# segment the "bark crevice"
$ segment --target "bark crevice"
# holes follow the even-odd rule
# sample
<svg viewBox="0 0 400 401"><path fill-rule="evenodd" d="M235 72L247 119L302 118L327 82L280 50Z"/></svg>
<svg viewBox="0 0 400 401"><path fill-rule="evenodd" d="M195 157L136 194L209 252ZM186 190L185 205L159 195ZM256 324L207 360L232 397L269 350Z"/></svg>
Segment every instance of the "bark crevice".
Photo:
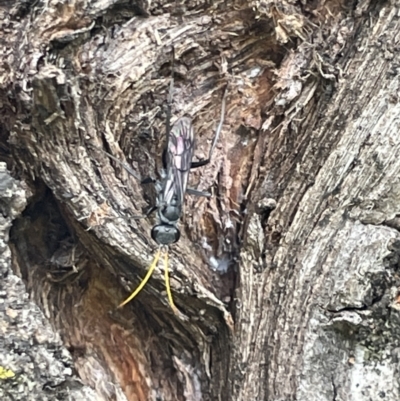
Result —
<svg viewBox="0 0 400 401"><path fill-rule="evenodd" d="M0 88L1 111L0 156L32 192L25 211L14 221L10 241L15 268L73 356L78 375L105 400L277 400L369 399L379 394L379 375L383 373L387 397L398 399L398 383L388 379L397 369L391 354L396 349L398 237L397 225L399 141L396 128L398 80L393 77L397 62L398 2L338 1L299 3L284 1L143 2L82 0L66 1L0 3L3 19L0 32L2 58ZM156 249L149 234L155 219L133 219L156 200L153 186L144 186L103 153L102 148L130 166L140 178L159 177L165 140L165 113L171 73L171 46L175 49L172 123L185 114L193 119L197 141L196 158L206 158L220 115L222 95L228 83L227 110L223 130L210 165L192 172L189 185L215 193L210 199L187 196L181 224L182 239L171 248L172 287L176 304L185 318L172 314L164 292L163 268L158 268L142 293L124 309L115 308L144 275ZM356 383L359 371L372 380L371 386Z"/></svg>

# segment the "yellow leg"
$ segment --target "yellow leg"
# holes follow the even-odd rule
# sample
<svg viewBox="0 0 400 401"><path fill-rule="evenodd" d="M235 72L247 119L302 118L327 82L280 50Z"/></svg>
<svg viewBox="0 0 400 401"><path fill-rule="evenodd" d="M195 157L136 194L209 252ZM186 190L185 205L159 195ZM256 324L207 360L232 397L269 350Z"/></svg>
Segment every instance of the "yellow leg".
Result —
<svg viewBox="0 0 400 401"><path fill-rule="evenodd" d="M150 278L156 266L159 259L161 250L159 248L155 256L151 265L150 266L148 271L146 275L140 284L134 292L124 301L118 306L119 309L128 303L135 297L136 297L138 293L142 290Z"/></svg>
<svg viewBox="0 0 400 401"><path fill-rule="evenodd" d="M166 289L169 303L175 314L179 314L179 312L177 308L174 303L170 286L169 275L168 255L168 251L165 251L164 256L165 279Z"/></svg>

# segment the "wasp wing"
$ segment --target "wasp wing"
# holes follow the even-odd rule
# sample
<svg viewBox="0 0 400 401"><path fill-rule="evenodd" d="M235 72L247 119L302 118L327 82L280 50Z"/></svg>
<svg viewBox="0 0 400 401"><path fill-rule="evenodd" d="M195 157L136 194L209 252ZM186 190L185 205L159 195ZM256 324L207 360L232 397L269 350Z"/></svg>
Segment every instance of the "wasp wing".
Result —
<svg viewBox="0 0 400 401"><path fill-rule="evenodd" d="M174 124L169 135L168 140L166 156L166 177L163 190L163 201L167 204L174 203L181 206L183 203L194 149L194 132L191 119L187 117L182 117Z"/></svg>

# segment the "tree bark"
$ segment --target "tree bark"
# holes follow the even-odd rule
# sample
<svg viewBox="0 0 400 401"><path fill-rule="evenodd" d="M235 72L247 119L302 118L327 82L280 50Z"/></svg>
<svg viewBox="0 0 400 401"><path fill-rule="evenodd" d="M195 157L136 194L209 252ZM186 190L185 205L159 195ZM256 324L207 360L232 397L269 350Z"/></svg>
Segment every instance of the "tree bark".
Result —
<svg viewBox="0 0 400 401"><path fill-rule="evenodd" d="M252 400L398 400L400 395L398 374L399 342L399 259L400 137L397 132L399 112L399 1L229 1L170 1L154 2L119 0L21 1L0 3L3 19L0 36L2 57L0 91L1 111L0 156L28 195L16 214L3 205L3 216L8 219L14 270L24 279L27 290L62 339L84 384L95 390L99 400ZM185 114L193 119L197 141L196 158L206 158L219 120L223 93L228 86L227 110L222 133L210 165L192 172L189 186L214 192L211 199L186 196L179 243L170 247L173 295L181 314L174 314L167 301L161 264L141 294L124 308L116 308L143 277L157 249L149 234L155 218L134 219L156 201L152 185L143 186L100 149L107 151L131 167L141 178L156 177L162 166L167 105L172 69L174 73L173 121Z"/></svg>

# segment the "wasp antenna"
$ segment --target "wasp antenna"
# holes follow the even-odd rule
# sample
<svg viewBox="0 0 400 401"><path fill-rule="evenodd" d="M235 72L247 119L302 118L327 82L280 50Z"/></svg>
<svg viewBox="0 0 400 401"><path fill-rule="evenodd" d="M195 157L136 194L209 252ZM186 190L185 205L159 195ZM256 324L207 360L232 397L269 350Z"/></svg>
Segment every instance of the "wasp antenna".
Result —
<svg viewBox="0 0 400 401"><path fill-rule="evenodd" d="M170 305L175 314L179 314L179 310L177 308L174 303L170 286L169 275L169 270L168 255L168 251L165 251L164 256L165 279L165 282L168 299Z"/></svg>
<svg viewBox="0 0 400 401"><path fill-rule="evenodd" d="M175 55L175 51L174 46L172 46L171 67L171 78L168 97L167 98L167 106L166 127L167 144L166 148L168 149L169 138L171 129L171 123L170 125L171 116L171 112L173 96L174 78L174 73Z"/></svg>
<svg viewBox="0 0 400 401"><path fill-rule="evenodd" d="M120 304L119 304L118 308L120 308L129 303L132 299L138 295L138 294L144 287L150 278L158 262L160 255L161 250L159 248L155 256L151 265L150 266L148 271L146 275L140 284L134 292L124 301Z"/></svg>

